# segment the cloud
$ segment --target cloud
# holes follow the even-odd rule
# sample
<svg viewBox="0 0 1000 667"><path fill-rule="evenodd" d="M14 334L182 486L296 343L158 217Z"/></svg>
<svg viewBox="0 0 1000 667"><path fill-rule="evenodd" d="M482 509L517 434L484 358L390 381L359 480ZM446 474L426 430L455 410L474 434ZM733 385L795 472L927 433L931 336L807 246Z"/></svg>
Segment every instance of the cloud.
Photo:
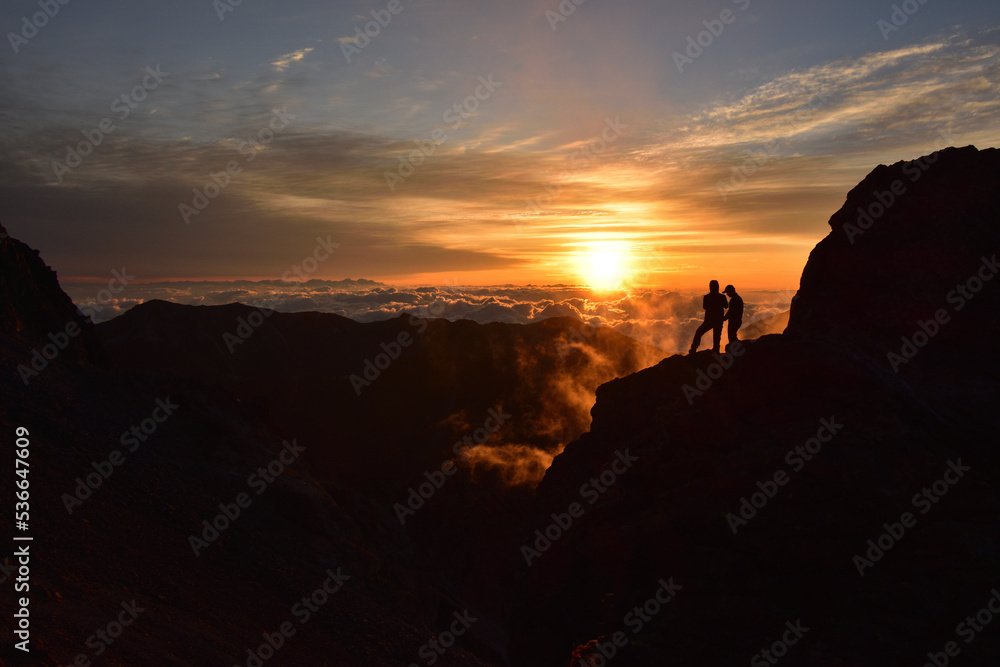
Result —
<svg viewBox="0 0 1000 667"><path fill-rule="evenodd" d="M525 485L534 488L541 481L554 458L562 452L562 446L552 450L546 450L528 445L505 444L496 446L486 445L478 445L469 449L465 454L464 463L472 469L473 479L484 471L497 471L502 483L508 486L518 486Z"/></svg>
<svg viewBox="0 0 1000 667"><path fill-rule="evenodd" d="M554 317L571 317L591 325L606 327L672 354L686 352L692 334L703 319L700 294L661 290L632 290L597 294L585 287L563 286L452 286L396 287L369 280L311 281L299 283L266 281L134 283L111 302L101 302L100 285L68 283L63 286L79 307L96 309L98 321L105 321L144 301L162 299L190 305L223 305L234 301L257 307L263 306L282 312L315 311L333 313L364 322L390 319L405 313L422 317L490 323L527 324ZM765 292L749 291L742 294L746 302L744 325L787 311L793 294L789 291Z"/></svg>
<svg viewBox="0 0 1000 667"><path fill-rule="evenodd" d="M780 74L735 99L721 101L690 116L682 124L683 130L673 129L663 135L662 151L688 149L696 162L710 162L770 142L778 142L781 154L806 158L838 151L837 160L889 150L903 153L927 147L943 128L972 137L991 127L993 140L1000 115L1000 102L990 81L996 81L1000 70L1000 46L988 35L935 37L925 43L838 60ZM795 167L790 161L782 171L786 174Z"/></svg>
<svg viewBox="0 0 1000 667"><path fill-rule="evenodd" d="M284 55L280 57L275 61L271 63L275 70L280 72L286 70L294 63L302 61L305 57L308 54L314 50L312 47L307 47Z"/></svg>
<svg viewBox="0 0 1000 667"><path fill-rule="evenodd" d="M650 284L692 287L724 273L737 284L778 287L795 284L810 249L827 230L826 220L842 203L844 194L879 162L913 158L950 143L1000 144L1000 103L993 84L1000 76L999 34L936 37L924 43L779 73L755 86L686 114L664 114L662 120L621 116L628 129L599 153L580 160L579 150L600 138L606 121L592 117L581 132L529 124L523 116L490 117L492 106L517 93L512 78L459 127L442 124L441 113L472 90L448 76L415 75L412 81L372 87L394 106L369 105L371 116L428 120L410 135L372 121L344 128L309 116L310 68L290 68L311 50L302 48L241 77L215 64L174 73L140 110L126 120L60 183L53 168L99 119L47 113L45 98L1 93L0 120L10 120L11 132L0 139L0 195L9 229L38 247L63 276L96 277L110 265L133 265L145 279L279 276L319 234L331 234L346 250L316 277L370 276L388 282L442 282L458 271L463 282L581 282L573 255L587 244L616 240L640 263L658 256L670 259L648 275ZM242 172L190 226L184 226L177 207L235 159ZM296 120L250 160L239 148L267 127L274 108L286 105ZM359 89L348 82L323 104L357 104ZM388 64L376 59L365 71L389 75ZM431 145L434 151L407 164L414 152ZM442 126L447 139L435 144L431 133ZM391 190L386 177L407 173ZM203 80L222 70L222 80ZM241 253L229 252L237 238Z"/></svg>

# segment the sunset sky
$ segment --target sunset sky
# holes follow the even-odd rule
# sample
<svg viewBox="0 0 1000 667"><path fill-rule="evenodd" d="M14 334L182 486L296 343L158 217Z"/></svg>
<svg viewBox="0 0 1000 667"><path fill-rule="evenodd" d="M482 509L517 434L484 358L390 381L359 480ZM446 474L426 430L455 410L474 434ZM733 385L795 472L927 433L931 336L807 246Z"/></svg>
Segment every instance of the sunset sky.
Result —
<svg viewBox="0 0 1000 667"><path fill-rule="evenodd" d="M0 219L11 233L38 249L64 280L105 280L123 266L140 281L243 278L277 280L316 251L319 237L336 246L308 277L333 280L366 278L389 284L621 284L701 289L710 277L752 289L794 289L811 247L829 231L826 222L855 184L876 165L917 157L947 145L1000 146L1000 3L990 0L909 0L895 18L892 2L772 0L587 1L559 16L560 0L243 1L235 7L209 0L68 2L35 31L21 20L40 11L37 1L11 0L0 7L5 42L0 51ZM197 198L228 165L234 173L212 199ZM386 22L368 42L359 37L374 12ZM758 162L744 182L732 175L753 154ZM417 166L400 166L419 145L432 154L413 156ZM77 166L68 146L83 153Z"/></svg>

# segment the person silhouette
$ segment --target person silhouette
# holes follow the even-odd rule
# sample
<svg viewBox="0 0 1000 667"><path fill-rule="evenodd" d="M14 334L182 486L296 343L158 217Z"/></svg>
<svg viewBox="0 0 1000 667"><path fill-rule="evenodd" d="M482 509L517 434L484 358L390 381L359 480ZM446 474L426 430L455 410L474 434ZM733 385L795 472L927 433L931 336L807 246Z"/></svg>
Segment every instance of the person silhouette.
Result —
<svg viewBox="0 0 1000 667"><path fill-rule="evenodd" d="M705 311L705 319L696 331L689 350L690 355L696 351L702 337L710 328L713 332L713 352L719 352L725 310L728 306L727 297L719 292L719 284L717 280L711 280L709 286L710 292L703 297L703 307Z"/></svg>
<svg viewBox="0 0 1000 667"><path fill-rule="evenodd" d="M729 298L729 307L727 312L723 319L728 322L728 342L726 346L727 353L733 344L738 342L738 331L742 325L742 321L744 308L744 301L738 294L732 284L725 286L724 292Z"/></svg>

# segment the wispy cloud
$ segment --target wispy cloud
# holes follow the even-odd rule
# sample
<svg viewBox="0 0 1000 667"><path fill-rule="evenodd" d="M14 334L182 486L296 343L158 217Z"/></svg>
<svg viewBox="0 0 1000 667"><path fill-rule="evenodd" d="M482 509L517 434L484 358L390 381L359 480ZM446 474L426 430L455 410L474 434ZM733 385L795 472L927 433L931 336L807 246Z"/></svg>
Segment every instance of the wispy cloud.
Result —
<svg viewBox="0 0 1000 667"><path fill-rule="evenodd" d="M953 143L1000 144L1000 46L992 34L936 37L919 44L784 71L734 96L724 96L686 114L629 117L627 107L621 113L629 131L584 161L579 152L598 141L604 124L599 116L573 134L521 116L491 117L489 105L453 129L393 192L385 181L442 122L441 112L470 92L465 78L454 93L452 79L397 72L377 57L366 70L392 76L392 86L382 85L354 69L386 98L367 113L411 121L418 129L409 135L373 122L346 129L301 111L315 71L290 67L312 53L311 48L290 52L226 91L203 77L222 71L222 81L234 76L228 69L201 67L201 80L174 74L178 88L156 91L158 130L137 115L94 151L60 186L50 167L95 119L22 127L0 139L0 193L7 204L4 214L60 239L66 219L107 233L83 235L52 258L69 275L90 275L82 266L116 246L129 256L116 261L142 262L147 277L270 276L278 256L294 259L296 234L334 233L337 241L358 250L336 270L385 280L443 277L459 271L464 282L500 282L498 275L534 282L581 281L573 258L579 247L602 242L625 243L635 263L647 260L658 247L670 266L656 274L670 286L683 272L686 287L723 272L744 283L757 274L756 287L794 286L812 245L827 232L826 219L841 205L844 194L878 163L919 156L938 148L945 130ZM176 206L234 158L243 169L186 236L163 232L180 223ZM292 100L300 118L248 163L239 146L266 126L273 108ZM721 199L717 185L769 145L767 158L728 200ZM41 112L43 102L0 92L1 117L26 118ZM247 251L237 257L213 245L238 235ZM353 100L361 89L348 87L330 100ZM195 115L203 120L194 134L179 119ZM496 94L496 105L515 87L510 78ZM144 220L124 235L117 220ZM546 196L545 205L529 213L527 202ZM120 240L127 236L135 241L126 251ZM275 242L274 229L290 231Z"/></svg>
<svg viewBox="0 0 1000 667"><path fill-rule="evenodd" d="M313 47L307 47L284 55L273 62L271 64L276 71L283 71L287 69L293 64L302 61L306 55L313 51Z"/></svg>

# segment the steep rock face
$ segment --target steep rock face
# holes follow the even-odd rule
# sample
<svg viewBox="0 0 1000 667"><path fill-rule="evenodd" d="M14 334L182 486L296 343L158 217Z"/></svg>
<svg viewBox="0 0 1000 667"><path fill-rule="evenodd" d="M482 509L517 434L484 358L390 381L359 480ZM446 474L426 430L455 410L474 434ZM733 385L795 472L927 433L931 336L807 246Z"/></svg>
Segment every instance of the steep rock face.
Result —
<svg viewBox="0 0 1000 667"><path fill-rule="evenodd" d="M103 361L92 323L78 311L72 302L59 286L56 273L43 262L38 251L9 236L5 228L0 224L0 335L7 343L31 349L52 343L49 334L58 337L65 332L67 325L76 325L81 331L75 336L67 336L67 344L58 357L65 362ZM30 359L23 359L21 363L29 363Z"/></svg>
<svg viewBox="0 0 1000 667"><path fill-rule="evenodd" d="M912 161L877 167L849 194L844 206L830 218L831 233L810 253L785 335L835 347L844 359L864 360L896 391L905 392L924 409L957 424L977 420L980 413L994 411L996 396L972 369L995 368L1000 359L1000 347L992 343L1000 333L1000 281L996 278L1000 248L1000 190L996 186L1000 167L1000 149L950 148Z"/></svg>
<svg viewBox="0 0 1000 667"><path fill-rule="evenodd" d="M928 319L939 308L953 309L962 296L954 291L956 285L976 276L983 259L991 260L1000 250L1000 224L997 217L1000 201L997 175L1000 171L1000 149L979 150L972 147L950 148L913 161L878 167L850 192L844 205L829 219L832 232L815 247L804 270L786 335L839 340L855 345L895 345L900 336L912 334L916 321ZM984 321L962 317L947 329L986 337L980 327L990 321L988 315ZM997 299L994 289L983 293L986 299Z"/></svg>
<svg viewBox="0 0 1000 667"><path fill-rule="evenodd" d="M744 665L780 639L790 623L810 628L780 660L784 665L917 665L955 638L955 624L982 607L999 578L1000 460L994 445L1000 420L994 404L1000 393L1000 360L995 345L1000 279L985 280L960 310L948 302L949 291L973 277L996 250L1000 202L994 189L999 173L997 151L947 150L851 245L843 228L871 198L911 172L906 163L873 170L830 222L834 230L812 252L786 333L749 342L740 356L716 360L708 353L667 358L654 367L599 387L591 430L556 458L539 488L535 526L543 532L578 502L583 511L568 529L552 528L545 540L527 531L523 585L524 601L512 631L511 658L524 665L600 664L620 631L612 665ZM941 308L950 318L911 351L903 343ZM883 537L884 553L869 553L868 539L876 541L907 512L915 519L900 538ZM966 652L981 658L1000 655L999 641L981 636ZM668 604L652 602L663 580L682 586ZM639 460L620 476L608 473L619 451ZM936 487L934 499L918 495Z"/></svg>

